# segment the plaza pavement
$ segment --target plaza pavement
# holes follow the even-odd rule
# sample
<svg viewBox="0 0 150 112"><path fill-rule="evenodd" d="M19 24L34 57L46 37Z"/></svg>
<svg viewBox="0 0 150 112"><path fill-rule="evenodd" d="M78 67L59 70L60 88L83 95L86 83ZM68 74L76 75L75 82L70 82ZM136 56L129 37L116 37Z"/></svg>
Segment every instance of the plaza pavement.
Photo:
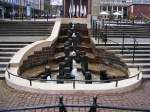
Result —
<svg viewBox="0 0 150 112"><path fill-rule="evenodd" d="M120 106L134 108L149 108L150 110L150 96L149 98L150 90L150 82L149 80L145 80L143 81L141 86L134 90L124 93L118 93L114 94L108 93L109 94L104 94L98 91L95 91L91 93L87 91L81 91L73 93L66 91L66 93L61 94L60 95L58 91L54 91L51 93L47 94L33 93L21 91L16 90L9 87L7 85L4 80L1 80L0 83L0 109L15 108L33 106L45 105L49 105L58 104L58 97L62 95L64 96L64 103L67 104L92 104L92 98L93 96L97 96L98 98L97 103L98 101L98 104L113 106ZM88 112L89 109L87 108L73 108L75 109L70 108L69 107L68 112ZM24 112L58 112L58 109L46 109L40 110L39 108L39 110L27 111ZM112 111L116 112L121 112L123 111L115 110L110 110L102 109L98 109L98 111L96 112L112 112ZM129 112L131 111L126 111Z"/></svg>

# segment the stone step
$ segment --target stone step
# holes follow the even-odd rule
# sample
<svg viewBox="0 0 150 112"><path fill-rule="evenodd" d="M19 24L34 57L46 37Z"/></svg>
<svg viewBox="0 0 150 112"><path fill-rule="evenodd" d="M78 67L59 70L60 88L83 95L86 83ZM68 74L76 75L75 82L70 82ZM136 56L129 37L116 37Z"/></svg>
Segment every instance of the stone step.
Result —
<svg viewBox="0 0 150 112"><path fill-rule="evenodd" d="M10 52L16 52L21 48L7 48L3 47L5 48L0 48L0 52L4 52L2 53L7 52L5 53Z"/></svg>
<svg viewBox="0 0 150 112"><path fill-rule="evenodd" d="M33 42L18 42L6 41L0 41L0 44L31 44Z"/></svg>
<svg viewBox="0 0 150 112"><path fill-rule="evenodd" d="M140 50L136 50L135 53L136 54L150 54L150 51L146 51L142 50L138 51ZM120 50L109 50L107 51L112 52L116 54L122 54L122 51ZM124 54L133 54L133 51L128 50L124 50L123 53Z"/></svg>
<svg viewBox="0 0 150 112"><path fill-rule="evenodd" d="M138 54L134 55L135 58L145 58L143 59L147 58L150 58L150 54ZM124 55L120 54L119 56L121 56L123 58L133 58L133 55L133 54Z"/></svg>
<svg viewBox="0 0 150 112"><path fill-rule="evenodd" d="M110 46L105 48L104 46L105 49L110 50L122 50L122 47L120 46L114 46L116 47L112 46L113 47ZM136 50L150 50L150 46L140 46L136 48L134 49ZM134 50L133 46L129 47L128 46L124 46L123 50L129 49L130 50Z"/></svg>
<svg viewBox="0 0 150 112"><path fill-rule="evenodd" d="M2 47L9 48L16 48L20 47L21 48L26 46L27 45L29 44L0 44L0 48L4 48Z"/></svg>
<svg viewBox="0 0 150 112"><path fill-rule="evenodd" d="M149 74L150 76L150 69L148 68L143 68L142 71L143 74Z"/></svg>
<svg viewBox="0 0 150 112"><path fill-rule="evenodd" d="M8 57L12 57L13 56L15 52L0 52L0 57L5 57L3 56Z"/></svg>
<svg viewBox="0 0 150 112"><path fill-rule="evenodd" d="M122 47L122 43L106 43L106 47ZM140 43L139 42L138 47L142 46L142 47L146 46L144 47L149 47L150 45L150 43ZM128 47L126 46L130 47L133 47L134 45L135 44L131 43L126 44L125 42L124 46ZM101 44L96 44L97 47L105 47L105 43L99 43Z"/></svg>
<svg viewBox="0 0 150 112"><path fill-rule="evenodd" d="M150 68L150 63L133 63L135 64L131 63L126 63L129 68L137 67L141 66L139 67L146 68Z"/></svg>
<svg viewBox="0 0 150 112"><path fill-rule="evenodd" d="M49 36L51 35L47 33L43 34L39 33L37 34L35 33L36 34L31 33L31 34L26 33L20 34L22 33L18 34L0 34L0 36Z"/></svg>
<svg viewBox="0 0 150 112"><path fill-rule="evenodd" d="M150 58L150 56L147 56L147 54L145 54L142 56L136 54L134 57L136 59L143 59L144 58L145 59ZM127 56L123 55L123 57L120 53L120 55L117 55L122 58L126 59L130 58L128 59L132 58L131 59L133 58L133 54L127 55L129 56L125 55Z"/></svg>
<svg viewBox="0 0 150 112"><path fill-rule="evenodd" d="M0 62L9 62L11 58L9 57L0 57Z"/></svg>
<svg viewBox="0 0 150 112"><path fill-rule="evenodd" d="M108 38L122 38L122 35L107 35ZM141 35L133 35L137 38L149 38L150 36L148 35L149 36ZM128 38L128 36L124 37L127 38Z"/></svg>
<svg viewBox="0 0 150 112"><path fill-rule="evenodd" d="M150 74L143 74L143 79L150 79Z"/></svg>

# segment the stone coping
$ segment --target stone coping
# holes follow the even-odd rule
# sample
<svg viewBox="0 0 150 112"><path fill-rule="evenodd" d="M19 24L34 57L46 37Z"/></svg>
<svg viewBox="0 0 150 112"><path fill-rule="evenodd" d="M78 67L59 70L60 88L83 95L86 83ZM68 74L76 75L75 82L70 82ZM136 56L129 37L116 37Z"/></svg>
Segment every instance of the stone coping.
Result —
<svg viewBox="0 0 150 112"><path fill-rule="evenodd" d="M9 63L10 63L12 67L16 67L21 65L25 59L27 59L28 56L33 54L35 50L36 51L42 50L43 47L46 47L51 46L51 45L57 38L59 34L59 32L61 25L61 21L57 20L54 25L54 27L52 31L51 36L50 36L45 40L43 40L37 41L23 48L16 53L11 59Z"/></svg>
<svg viewBox="0 0 150 112"><path fill-rule="evenodd" d="M76 23L87 24L88 22L87 23L87 18L72 18L72 21L68 21L71 19L69 18L57 18L59 19L55 19L55 22L51 35L45 40L38 41L31 44L23 48L16 53L12 58L9 63L10 63L12 67L19 66L23 63L24 60L27 59L28 56L33 54L35 50L36 51L40 51L43 47L46 47L51 46L51 45L57 38L59 34L60 26L61 28L61 23L67 23L71 22Z"/></svg>

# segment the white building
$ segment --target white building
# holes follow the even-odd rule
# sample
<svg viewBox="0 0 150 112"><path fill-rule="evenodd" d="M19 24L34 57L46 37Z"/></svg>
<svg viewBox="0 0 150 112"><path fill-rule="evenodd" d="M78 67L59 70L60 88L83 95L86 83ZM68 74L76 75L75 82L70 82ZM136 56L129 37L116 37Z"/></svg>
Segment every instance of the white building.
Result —
<svg viewBox="0 0 150 112"><path fill-rule="evenodd" d="M117 12L121 13L125 18L127 15L127 7L132 4L132 0L92 0L92 14L95 15L99 15L101 11L102 12L104 12L111 13Z"/></svg>

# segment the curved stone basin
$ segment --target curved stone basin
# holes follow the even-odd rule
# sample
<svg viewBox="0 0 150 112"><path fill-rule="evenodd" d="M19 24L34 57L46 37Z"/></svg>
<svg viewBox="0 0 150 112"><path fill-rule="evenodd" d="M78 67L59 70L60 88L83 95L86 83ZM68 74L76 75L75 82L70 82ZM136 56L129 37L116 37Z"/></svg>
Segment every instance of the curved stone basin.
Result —
<svg viewBox="0 0 150 112"><path fill-rule="evenodd" d="M83 46L79 49L86 51L88 56L89 63L89 68L91 71L93 80L96 79L99 81L100 76L98 72L102 69L107 69L107 73L110 74L112 79L118 79L107 83L99 82L100 83L88 84L82 83L82 84L75 82L75 88L74 85L74 81L68 81L71 83L58 84L52 80L48 81L41 81L37 79L35 80L30 80L30 77L34 77L41 78L37 75L43 73L45 66L45 59L48 55L48 65L53 69L52 74L52 79L56 79L56 77L58 74L58 64L63 61L64 57L64 56L61 55L63 51L64 47L60 44L64 43L65 39L60 37L65 35L64 31L59 33L59 37L55 42L55 39L52 39L53 43L51 46L48 46L48 41L44 48L42 47L41 49L41 44L37 46L35 47L34 51L28 51L24 52L31 55L23 56L23 57L19 64L15 62L16 58L13 59L10 64L11 64L7 71L6 70L5 77L8 85L9 85L14 88L21 90L36 92L46 92L48 93L53 90L65 90L63 91L70 90L99 90L103 92L107 91L105 92L120 91L121 88L123 91L127 91L137 87L142 78L142 74L137 69L133 69L129 70L130 73L128 73L128 68L127 67L119 58L112 54L102 50L99 52L95 49L93 44L88 36L87 31L83 31L87 33L84 35L82 35L83 39L82 42L86 43L87 46ZM78 79L84 79L82 73ZM117 78L124 77L128 77L129 74L129 78L125 78L120 80ZM80 70L80 66L78 66L79 70L79 74L81 73ZM54 56L58 55L58 58ZM26 77L21 77L21 76L25 76ZM42 44L44 46L45 43ZM57 23L56 26L58 26ZM135 75L138 74L140 75Z"/></svg>
<svg viewBox="0 0 150 112"><path fill-rule="evenodd" d="M81 51L85 51L88 59L89 72L90 71L92 75L92 79L100 79L100 71L106 69L107 71L108 76L110 79L123 78L127 78L128 76L128 70L126 65L117 57L113 54L109 53L106 51L104 51L100 52L96 50L94 45L92 42L92 41L89 36L87 36L88 28L77 30L82 33L80 43L77 48ZM40 78L40 74L44 73L45 65L44 63L38 65L37 61L40 60L45 60L44 55L52 53L50 54L52 55L48 55L48 61L47 59L48 64L46 65L49 65L52 73L54 75L54 79L56 79L54 74L58 74L60 61L61 62L63 62L65 58L64 49L64 43L67 41L68 37L66 31L67 30L61 30L58 38L53 44L51 47L49 47L42 49L42 51L35 52L33 55L29 56L27 60L26 59L20 68L20 74L25 77L28 78ZM31 64L32 66L25 69L21 69L27 64L29 63L32 62ZM77 67L79 72L81 70L81 66L79 64ZM83 79L82 74L81 77L77 80ZM36 61L37 64L33 65ZM63 25L61 29L65 29L63 27ZM69 49L73 49L72 47ZM41 58L38 57L42 56L41 57Z"/></svg>

